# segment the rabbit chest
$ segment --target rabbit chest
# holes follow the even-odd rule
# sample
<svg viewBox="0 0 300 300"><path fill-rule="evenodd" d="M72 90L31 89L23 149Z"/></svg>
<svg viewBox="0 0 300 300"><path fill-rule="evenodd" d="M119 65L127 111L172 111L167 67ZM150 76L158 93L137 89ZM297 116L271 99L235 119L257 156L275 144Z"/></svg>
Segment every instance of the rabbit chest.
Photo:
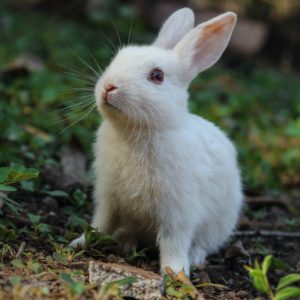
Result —
<svg viewBox="0 0 300 300"><path fill-rule="evenodd" d="M153 222L160 214L163 208L170 210L171 205L180 209L181 203L175 203L176 199L180 199L180 193L187 192L183 186L187 186L183 181L187 180L187 176L177 176L184 173L185 164L179 160L174 160L174 155L170 155L170 151L164 147L165 143L159 143L159 137L150 139L141 137L137 144L129 142L118 137L109 126L99 129L95 151L97 152L95 165L96 173L96 183L105 193L111 200L122 215L130 218L137 217L147 223L147 220ZM171 148L176 149L176 147L169 144Z"/></svg>

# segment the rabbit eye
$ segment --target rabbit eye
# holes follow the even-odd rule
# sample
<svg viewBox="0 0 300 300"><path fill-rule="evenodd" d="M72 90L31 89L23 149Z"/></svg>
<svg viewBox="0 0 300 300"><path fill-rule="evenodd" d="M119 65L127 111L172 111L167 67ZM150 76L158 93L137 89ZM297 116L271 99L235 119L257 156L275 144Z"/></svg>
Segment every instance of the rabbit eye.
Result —
<svg viewBox="0 0 300 300"><path fill-rule="evenodd" d="M161 84L163 82L164 78L164 74L162 70L158 68L153 68L150 72L148 76L148 80L151 81L156 84Z"/></svg>

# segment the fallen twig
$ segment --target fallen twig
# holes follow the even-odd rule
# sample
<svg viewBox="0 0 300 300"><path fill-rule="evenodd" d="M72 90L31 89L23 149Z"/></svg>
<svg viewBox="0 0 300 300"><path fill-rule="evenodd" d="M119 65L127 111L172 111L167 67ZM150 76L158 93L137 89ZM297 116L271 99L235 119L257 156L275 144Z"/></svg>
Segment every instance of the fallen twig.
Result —
<svg viewBox="0 0 300 300"><path fill-rule="evenodd" d="M291 197L284 195L280 196L276 196L278 197L270 196L264 196L250 197L246 197L246 202L249 206L253 207L268 206L274 205L279 206L284 209L291 213L292 215L296 216L300 216L300 211L299 206L295 205L295 203L297 203L298 198L294 197Z"/></svg>
<svg viewBox="0 0 300 300"><path fill-rule="evenodd" d="M282 196L280 197L262 196L258 196L256 197L247 197L246 199L246 203L250 205L256 206L263 205L276 205L286 207L290 202L290 200L286 197Z"/></svg>
<svg viewBox="0 0 300 300"><path fill-rule="evenodd" d="M22 254L25 248L26 244L24 241L23 241L20 246L18 251L16 255L16 258L19 258Z"/></svg>
<svg viewBox="0 0 300 300"><path fill-rule="evenodd" d="M275 231L268 230L248 230L244 231L235 231L234 234L236 236L257 236L274 237L293 238L300 238L300 233L296 232Z"/></svg>

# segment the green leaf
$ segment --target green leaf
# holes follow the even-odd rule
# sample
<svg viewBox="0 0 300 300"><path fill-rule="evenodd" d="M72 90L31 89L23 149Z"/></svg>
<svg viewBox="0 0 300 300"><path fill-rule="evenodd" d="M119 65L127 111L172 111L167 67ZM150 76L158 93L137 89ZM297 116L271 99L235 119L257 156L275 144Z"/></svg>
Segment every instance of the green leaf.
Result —
<svg viewBox="0 0 300 300"><path fill-rule="evenodd" d="M78 252L74 255L74 259L82 255L85 251L86 250L82 250Z"/></svg>
<svg viewBox="0 0 300 300"><path fill-rule="evenodd" d="M255 269L249 266L245 265L244 264L244 268L248 271L249 275L252 271L256 270Z"/></svg>
<svg viewBox="0 0 300 300"><path fill-rule="evenodd" d="M64 265L67 265L68 264L68 260L66 256L62 254L55 252L53 254L53 258L57 261ZM60 277L66 281L64 278L66 277ZM66 273L61 273L64 274L65 274ZM62 275L64 276L66 275Z"/></svg>
<svg viewBox="0 0 300 300"><path fill-rule="evenodd" d="M18 276L12 276L9 280L11 284L11 285L15 286L20 284L21 282L21 278Z"/></svg>
<svg viewBox="0 0 300 300"><path fill-rule="evenodd" d="M273 257L272 264L273 268L286 271L290 271L291 269L291 268L287 263L282 260L275 257Z"/></svg>
<svg viewBox="0 0 300 300"><path fill-rule="evenodd" d="M177 290L172 286L170 286L165 289L166 296L167 295L172 297L176 297L178 299L184 299L185 293L183 291Z"/></svg>
<svg viewBox="0 0 300 300"><path fill-rule="evenodd" d="M19 181L32 179L36 178L39 174L39 170L32 168L26 168L23 166L17 165L13 165L15 166L0 168L0 177L1 183L14 183Z"/></svg>
<svg viewBox="0 0 300 300"><path fill-rule="evenodd" d="M32 192L36 191L35 190L35 186L33 181L21 181L20 184L21 189L25 191Z"/></svg>
<svg viewBox="0 0 300 300"><path fill-rule="evenodd" d="M165 274L164 274L163 278L163 282L165 286L166 286L172 282L172 280L170 276L171 275Z"/></svg>
<svg viewBox="0 0 300 300"><path fill-rule="evenodd" d="M13 192L17 190L15 187L7 186L9 185L0 184L0 191Z"/></svg>
<svg viewBox="0 0 300 300"><path fill-rule="evenodd" d="M283 300L298 297L300 296L300 288L294 287L287 287L283 289L282 289L276 293L275 300Z"/></svg>
<svg viewBox="0 0 300 300"><path fill-rule="evenodd" d="M76 206L80 207L84 205L86 203L87 195L80 190L81 189L76 189L73 194L73 197L75 201Z"/></svg>
<svg viewBox="0 0 300 300"><path fill-rule="evenodd" d="M14 229L10 229L5 226L0 224L0 232L1 240L4 241L8 242L9 241L15 241L18 237L19 236L15 230Z"/></svg>
<svg viewBox="0 0 300 300"><path fill-rule="evenodd" d="M0 199L2 200L0 201L4 201L2 202L9 207L15 214L19 215L19 211L21 208L21 204L20 204L8 197L4 197Z"/></svg>
<svg viewBox="0 0 300 300"><path fill-rule="evenodd" d="M44 296L45 295L49 295L50 293L49 288L47 287L43 287L41 290Z"/></svg>
<svg viewBox="0 0 300 300"><path fill-rule="evenodd" d="M113 236L105 234L101 232L99 232L90 227L86 230L84 232L86 242L86 246L92 248L99 247L103 247L117 245L118 243Z"/></svg>
<svg viewBox="0 0 300 300"><path fill-rule="evenodd" d="M28 268L33 272L37 274L38 273L44 272L43 271L43 269L42 265L38 262L31 262L28 264Z"/></svg>
<svg viewBox="0 0 300 300"><path fill-rule="evenodd" d="M265 277L261 270L258 270L256 269L250 273L250 276L254 285L256 289L262 292L267 293L267 292L269 288L266 282Z"/></svg>
<svg viewBox="0 0 300 300"><path fill-rule="evenodd" d="M73 280L70 274L62 272L61 274L60 272L60 278L66 282L69 286L69 290L73 296L74 295L80 296L84 290L85 289L85 285L84 282L78 281Z"/></svg>
<svg viewBox="0 0 300 300"><path fill-rule="evenodd" d="M6 181L8 177L9 173L9 168L5 167L1 167L0 170L0 183L2 183Z"/></svg>
<svg viewBox="0 0 300 300"><path fill-rule="evenodd" d="M136 250L136 247L132 247L130 251L131 252L127 254L125 258L128 262L132 262L138 258L141 257L146 257L146 253L145 252L151 248L149 247L142 249L139 251Z"/></svg>
<svg viewBox="0 0 300 300"><path fill-rule="evenodd" d="M262 271L264 275L266 275L272 262L273 256L271 255L269 255L265 257L263 262L262 265Z"/></svg>
<svg viewBox="0 0 300 300"><path fill-rule="evenodd" d="M60 274L60 278L65 281L65 282L69 284L73 284L74 282L74 280L72 279L70 274L63 272L61 273Z"/></svg>
<svg viewBox="0 0 300 300"><path fill-rule="evenodd" d="M51 232L51 229L49 225L44 223L39 223L41 224L37 224L37 228L40 233L46 234Z"/></svg>
<svg viewBox="0 0 300 300"><path fill-rule="evenodd" d="M186 296L191 293L193 292L194 288L192 285L183 283L181 286L182 293L183 291L186 295Z"/></svg>
<svg viewBox="0 0 300 300"><path fill-rule="evenodd" d="M73 292L75 292L72 294L76 294L74 295L79 296L84 292L85 288L85 284L83 282L80 281L72 283L71 287L70 287Z"/></svg>
<svg viewBox="0 0 300 300"><path fill-rule="evenodd" d="M131 284L137 281L137 278L136 278L132 276L131 277L127 277L113 282L112 283L117 285L118 286L123 286Z"/></svg>
<svg viewBox="0 0 300 300"><path fill-rule="evenodd" d="M276 289L277 290L279 290L297 281L300 281L300 274L290 274L281 278Z"/></svg>
<svg viewBox="0 0 300 300"><path fill-rule="evenodd" d="M68 219L68 224L71 224L69 225L76 227L74 226L79 226L84 230L88 230L88 229L90 226L88 222L82 218L74 214L71 214Z"/></svg>
<svg viewBox="0 0 300 300"><path fill-rule="evenodd" d="M53 190L55 191L47 191L46 194L47 194L54 197L67 197L69 196L68 193L67 193L63 191L57 190Z"/></svg>
<svg viewBox="0 0 300 300"><path fill-rule="evenodd" d="M255 260L255 270L260 270L260 266L257 260Z"/></svg>
<svg viewBox="0 0 300 300"><path fill-rule="evenodd" d="M31 173L21 173L17 174L15 178L14 177L14 182L20 181L33 179L37 177L38 177L39 173L39 171L37 170L33 171L32 169L30 172Z"/></svg>
<svg viewBox="0 0 300 300"><path fill-rule="evenodd" d="M20 259L14 259L10 262L12 266L19 268L23 268L25 267L23 261Z"/></svg>
<svg viewBox="0 0 300 300"><path fill-rule="evenodd" d="M24 172L26 168L26 167L22 165L15 164L9 167L6 168L8 169L10 173L13 172L17 173Z"/></svg>
<svg viewBox="0 0 300 300"><path fill-rule="evenodd" d="M41 216L32 214L30 213L27 214L27 215L30 221L34 224L38 224L40 222L41 218Z"/></svg>
<svg viewBox="0 0 300 300"><path fill-rule="evenodd" d="M206 283L202 283L195 286L198 288L199 287L212 287L220 289L224 289L228 288L227 286L220 284L212 283L208 282L204 282Z"/></svg>

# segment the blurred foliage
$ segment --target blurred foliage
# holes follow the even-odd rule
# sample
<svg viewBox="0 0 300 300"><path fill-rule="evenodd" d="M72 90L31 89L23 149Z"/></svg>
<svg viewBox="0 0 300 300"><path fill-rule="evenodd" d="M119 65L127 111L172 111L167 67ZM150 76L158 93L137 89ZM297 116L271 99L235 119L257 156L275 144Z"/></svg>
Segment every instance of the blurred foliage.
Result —
<svg viewBox="0 0 300 300"><path fill-rule="evenodd" d="M88 114L93 100L93 84L97 78L94 73L98 73L98 63L102 68L107 65L120 41L127 43L129 39L135 42L151 41L152 35L145 30L143 22L137 17L133 8L127 5L116 5L117 1L109 1L103 10L97 11L80 18L50 15L32 10L25 11L12 9L0 4L1 45L0 52L1 79L0 84L0 132L0 165L8 165L13 162L42 169L49 165L58 165L58 155L63 145L75 137L79 140L89 157L95 131L101 119L95 110ZM300 184L300 117L300 102L299 77L283 74L278 71L258 66L249 72L241 70L228 70L220 64L200 76L194 81L190 89L191 95L190 107L192 111L216 123L230 135L238 147L245 184L248 190L269 189L282 189ZM40 66L32 69L27 65L38 57ZM22 65L15 60L26 55Z"/></svg>
<svg viewBox="0 0 300 300"><path fill-rule="evenodd" d="M238 1L232 0L225 0L221 1L215 0L191 0L191 3L196 7L201 9L209 7L213 9L224 10L231 10L248 17L256 19L260 19L265 21L269 19L286 17L295 14L300 8L300 4L298 0L288 0L290 1L282 0L242 0Z"/></svg>
<svg viewBox="0 0 300 300"><path fill-rule="evenodd" d="M300 108L300 93L297 82L300 80L296 77L288 76L272 70L257 68L247 75L234 70L234 72L215 67L213 70L202 75L193 83L191 91L191 110L214 122L226 130L235 142L238 148L246 186L251 189L285 187L299 184L300 180L300 120L299 116Z"/></svg>

